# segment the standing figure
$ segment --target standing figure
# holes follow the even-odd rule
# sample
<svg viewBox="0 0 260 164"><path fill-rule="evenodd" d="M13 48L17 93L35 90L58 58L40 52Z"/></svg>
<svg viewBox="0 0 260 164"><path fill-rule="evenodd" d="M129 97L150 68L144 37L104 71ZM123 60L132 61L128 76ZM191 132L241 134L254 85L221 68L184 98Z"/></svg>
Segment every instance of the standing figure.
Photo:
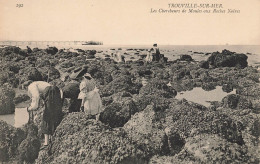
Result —
<svg viewBox="0 0 260 164"><path fill-rule="evenodd" d="M148 50L147 55L145 59L146 62L149 63L152 61L152 53L153 49L149 49L151 50Z"/></svg>
<svg viewBox="0 0 260 164"><path fill-rule="evenodd" d="M80 93L78 98L81 99L82 99L81 109L87 113L93 117L91 118L96 118L98 121L99 117L100 112L101 114L102 108L102 102L100 96L98 92L99 90L97 89L95 80L93 79L89 73L86 73L83 77L83 79L80 84Z"/></svg>
<svg viewBox="0 0 260 164"><path fill-rule="evenodd" d="M29 106L28 111L35 110L39 107L39 101L41 96L44 101L44 105L45 107L43 113L42 129L44 136L45 139L44 146L47 146L56 128L59 124L62 119L62 103L61 99L62 99L61 95L62 95L60 90L57 86L53 86L50 84L46 82L42 81L36 81L31 83L28 87L28 93L32 100L30 107Z"/></svg>
<svg viewBox="0 0 260 164"><path fill-rule="evenodd" d="M125 58L122 54L121 56L121 51L120 53L121 49L118 49L118 50L115 55L114 57L114 61L119 62L117 63L124 62L125 62Z"/></svg>
<svg viewBox="0 0 260 164"><path fill-rule="evenodd" d="M159 47L158 49L157 44L154 44L153 46L154 52L155 50L153 57L153 61L159 61L161 57Z"/></svg>

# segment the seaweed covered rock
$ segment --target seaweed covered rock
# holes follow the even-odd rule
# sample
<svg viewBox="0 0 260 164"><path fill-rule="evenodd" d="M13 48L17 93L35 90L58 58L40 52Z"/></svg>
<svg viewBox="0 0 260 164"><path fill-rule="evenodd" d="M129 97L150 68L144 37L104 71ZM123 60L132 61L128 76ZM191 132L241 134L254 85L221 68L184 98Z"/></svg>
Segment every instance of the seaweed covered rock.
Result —
<svg viewBox="0 0 260 164"><path fill-rule="evenodd" d="M130 77L131 76L123 75L125 76L120 76L114 79L107 85L100 89L101 93L101 96L109 96L115 93L121 92L124 91L129 92L133 94L134 94L138 93L140 88L141 88L141 85L135 84L132 81Z"/></svg>
<svg viewBox="0 0 260 164"><path fill-rule="evenodd" d="M14 87L18 87L17 86L19 82L19 79L17 78L15 73L11 71L7 70L3 71L0 71L0 85L3 85L4 83L8 83Z"/></svg>
<svg viewBox="0 0 260 164"><path fill-rule="evenodd" d="M17 160L18 158L19 163L22 163L21 164L25 162L28 163L32 163L38 158L38 154L40 150L41 144L40 140L37 135L38 131L38 129L36 125L32 124L26 124L26 125L24 128L26 132L27 136L21 143L18 148L18 155Z"/></svg>
<svg viewBox="0 0 260 164"><path fill-rule="evenodd" d="M36 64L37 68L38 67L50 66L51 64L49 60L47 59L44 60L40 59L38 60L37 60L35 64Z"/></svg>
<svg viewBox="0 0 260 164"><path fill-rule="evenodd" d="M60 78L60 73L56 68L52 67L41 67L43 68L38 68L40 73L41 73L42 77L42 79L48 81L46 80L51 81L52 81L56 79Z"/></svg>
<svg viewBox="0 0 260 164"><path fill-rule="evenodd" d="M207 61L201 61L200 63L199 61L199 65L201 68L208 69L209 69L209 62Z"/></svg>
<svg viewBox="0 0 260 164"><path fill-rule="evenodd" d="M25 138L26 137L25 132L18 128L15 128L5 122L1 120L0 121L0 161L3 162L7 162L16 157L17 153L17 149L19 145Z"/></svg>
<svg viewBox="0 0 260 164"><path fill-rule="evenodd" d="M230 83L226 83L228 84L223 84L222 86L222 90L225 92L229 93L229 92L233 91L233 85Z"/></svg>
<svg viewBox="0 0 260 164"><path fill-rule="evenodd" d="M150 157L151 156L156 154L165 155L166 155L170 153L169 148L169 144L168 139L172 139L173 138L168 138L166 134L165 133L162 122L158 121L158 117L160 117L160 113L155 112L152 105L148 105L146 109L141 112L137 113L124 125L124 129L127 133L129 137L139 145L144 150L148 152Z"/></svg>
<svg viewBox="0 0 260 164"><path fill-rule="evenodd" d="M241 122L234 120L228 115L224 114L220 111L210 111L206 108L202 106L197 105L194 103L188 102L182 101L184 102L175 102L171 104L169 109L165 111L166 113L166 124L172 129L187 137L196 134L206 133L207 134L218 134L229 141L238 144L243 145L244 143L242 136L242 130L243 126Z"/></svg>
<svg viewBox="0 0 260 164"><path fill-rule="evenodd" d="M13 100L15 96L15 93L11 86L8 84L4 84L4 85L0 87L0 114L10 114L15 112L15 105Z"/></svg>
<svg viewBox="0 0 260 164"><path fill-rule="evenodd" d="M248 152L247 147L243 146L233 143L231 143L224 139L216 135L210 135L204 134L206 135L197 135L193 137L187 138L185 146L185 150L195 158L194 162L205 163L257 163L257 158L247 153Z"/></svg>
<svg viewBox="0 0 260 164"><path fill-rule="evenodd" d="M22 50L21 49L21 48L14 46L10 46L6 47L0 50L0 55L4 57L16 54L18 54L22 56L26 56L26 53Z"/></svg>
<svg viewBox="0 0 260 164"><path fill-rule="evenodd" d="M144 151L137 147L132 141L128 139L124 130L120 129L111 129L101 123L94 120L88 118L88 116L82 113L71 113L63 120L56 130L54 135L52 145L49 151L49 154L41 151L37 160L36 159L36 163L113 163L124 163L128 162L133 163L147 163L146 155Z"/></svg>
<svg viewBox="0 0 260 164"><path fill-rule="evenodd" d="M138 111L139 112L143 110L149 105L153 105L153 110L156 111L163 111L168 108L169 108L170 102L171 104L171 99L166 98L161 96L162 95L155 94L153 95L141 95L135 96L134 100L137 107Z"/></svg>
<svg viewBox="0 0 260 164"><path fill-rule="evenodd" d="M208 59L209 64L213 66L214 67L238 67L243 68L247 67L248 63L247 64L247 59L248 57L244 54L238 54L234 52L232 52L228 50L223 50L221 53L217 52L212 53L210 57Z"/></svg>
<svg viewBox="0 0 260 164"><path fill-rule="evenodd" d="M13 100L15 104L18 104L26 101L30 99L30 97L26 94L21 94L19 95L13 98L15 99Z"/></svg>
<svg viewBox="0 0 260 164"><path fill-rule="evenodd" d="M53 55L55 55L58 51L59 50L55 47L48 47L46 50L47 53Z"/></svg>
<svg viewBox="0 0 260 164"><path fill-rule="evenodd" d="M138 110L135 104L131 98L123 100L123 102L114 101L114 102L106 107L105 107L104 111L100 113L100 121L108 125L113 128L116 127L121 127L130 119L132 115L136 113Z"/></svg>
<svg viewBox="0 0 260 164"><path fill-rule="evenodd" d="M229 95L228 95L222 99L222 106L226 108L237 109L252 109L252 105L251 101L247 99L242 97L242 96L235 94L231 94Z"/></svg>
<svg viewBox="0 0 260 164"><path fill-rule="evenodd" d="M180 58L181 61L193 61L192 57L189 55L181 55Z"/></svg>
<svg viewBox="0 0 260 164"><path fill-rule="evenodd" d="M150 80L148 84L145 86L141 88L139 93L142 95L157 95L158 97L161 96L167 98L171 98L176 96L177 94L177 92L172 88L166 85L162 80L157 79L153 79L151 80Z"/></svg>
<svg viewBox="0 0 260 164"><path fill-rule="evenodd" d="M28 70L27 68L25 72L24 70L24 74L28 75L24 78L26 78L26 82L27 80L38 81L42 81L43 79L42 75L38 70L37 68L28 68Z"/></svg>
<svg viewBox="0 0 260 164"><path fill-rule="evenodd" d="M217 83L211 82L207 82L209 83L202 83L202 89L206 91L210 91L216 89L216 87Z"/></svg>

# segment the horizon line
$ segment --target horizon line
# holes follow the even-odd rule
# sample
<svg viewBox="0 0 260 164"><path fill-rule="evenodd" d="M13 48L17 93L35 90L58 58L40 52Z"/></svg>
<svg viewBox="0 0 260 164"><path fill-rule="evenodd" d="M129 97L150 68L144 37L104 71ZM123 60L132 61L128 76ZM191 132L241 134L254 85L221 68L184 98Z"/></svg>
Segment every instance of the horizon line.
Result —
<svg viewBox="0 0 260 164"><path fill-rule="evenodd" d="M135 44L131 43L127 44L111 43L107 44L102 41L93 41L96 42L103 42L103 45L116 46L134 46L138 45L143 46L147 46L152 45L156 43L157 45L166 46L260 46L260 44L226 44L228 43L222 44L168 44L160 44L155 42L153 43L137 43ZM33 40L34 41L20 40L0 40L0 42L89 42L87 41L67 41L63 40L49 41L37 40L39 41ZM89 46L101 46L99 45L86 45Z"/></svg>

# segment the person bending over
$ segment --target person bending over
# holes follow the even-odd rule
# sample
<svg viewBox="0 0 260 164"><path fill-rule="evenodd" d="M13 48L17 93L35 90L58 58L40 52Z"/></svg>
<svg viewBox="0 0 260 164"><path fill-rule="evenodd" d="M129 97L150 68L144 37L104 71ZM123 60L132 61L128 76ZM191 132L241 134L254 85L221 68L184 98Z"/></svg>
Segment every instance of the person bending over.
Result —
<svg viewBox="0 0 260 164"><path fill-rule="evenodd" d="M44 146L47 146L56 128L59 124L62 119L62 93L60 89L56 86L54 86L46 82L42 81L36 81L31 83L28 87L28 93L32 100L30 107L29 106L28 111L33 110L37 110L39 107L39 102L40 98L42 98L44 102L43 118L42 123L42 129L44 136L45 140L44 142Z"/></svg>

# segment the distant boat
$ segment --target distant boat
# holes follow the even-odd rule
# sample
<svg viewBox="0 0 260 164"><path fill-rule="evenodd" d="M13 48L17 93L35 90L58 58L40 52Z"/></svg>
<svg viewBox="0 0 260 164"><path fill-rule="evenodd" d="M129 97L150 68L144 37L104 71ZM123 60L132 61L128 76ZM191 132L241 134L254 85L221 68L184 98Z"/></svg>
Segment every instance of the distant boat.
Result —
<svg viewBox="0 0 260 164"><path fill-rule="evenodd" d="M89 41L87 42L81 44L83 45L103 45L103 42Z"/></svg>

